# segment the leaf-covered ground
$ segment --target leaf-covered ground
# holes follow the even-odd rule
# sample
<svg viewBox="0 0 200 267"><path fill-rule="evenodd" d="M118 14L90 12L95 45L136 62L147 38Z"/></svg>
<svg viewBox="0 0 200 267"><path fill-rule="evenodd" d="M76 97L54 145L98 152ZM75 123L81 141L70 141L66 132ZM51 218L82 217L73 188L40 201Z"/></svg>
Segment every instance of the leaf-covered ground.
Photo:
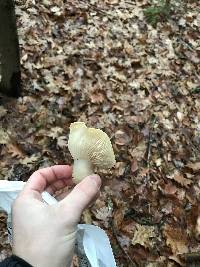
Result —
<svg viewBox="0 0 200 267"><path fill-rule="evenodd" d="M168 266L185 266L184 255L200 251L200 228L197 224L200 196L200 32L200 3L194 0L175 2L171 15L164 21L160 21L155 29L145 21L144 11L153 2L146 0L127 1L111 0L98 1L64 0L16 0L16 10L21 53L23 96L16 100L9 100L4 97L0 97L0 179L17 180L26 181L31 173L41 167L63 163L72 163L67 144L70 123L76 121L85 121L88 126L103 129L111 138L116 156L117 164L111 171L99 173L103 179L102 195L91 208L84 213L82 222L100 225L109 235L118 266L122 267L131 266L151 267ZM0 213L0 255L3 259L10 251L5 227L6 215Z"/></svg>

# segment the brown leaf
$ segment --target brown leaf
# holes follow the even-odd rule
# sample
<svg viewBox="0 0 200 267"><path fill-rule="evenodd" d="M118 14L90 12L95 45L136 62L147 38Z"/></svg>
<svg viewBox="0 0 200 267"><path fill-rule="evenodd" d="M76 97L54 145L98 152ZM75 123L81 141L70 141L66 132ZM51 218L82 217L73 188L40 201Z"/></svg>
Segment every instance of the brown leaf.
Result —
<svg viewBox="0 0 200 267"><path fill-rule="evenodd" d="M136 226L136 231L135 229L133 240L132 238L132 243L133 245L140 244L140 245L145 247L145 248L154 246L153 245L152 238L155 238L156 236L154 231L154 227L152 226L146 226L138 224Z"/></svg>
<svg viewBox="0 0 200 267"><path fill-rule="evenodd" d="M120 130L118 130L115 134L115 142L117 145L121 145L122 146L127 144L131 141L131 137L127 135L124 131Z"/></svg>
<svg viewBox="0 0 200 267"><path fill-rule="evenodd" d="M192 62L196 64L199 64L200 62L200 60L196 52L188 51L186 51L184 52L188 59Z"/></svg>
<svg viewBox="0 0 200 267"><path fill-rule="evenodd" d="M89 209L86 209L83 213L82 217L83 216L84 223L88 224L92 224L92 215Z"/></svg>
<svg viewBox="0 0 200 267"><path fill-rule="evenodd" d="M164 214L168 214L172 213L173 209L172 202L170 202L169 201L162 207L162 211Z"/></svg>
<svg viewBox="0 0 200 267"><path fill-rule="evenodd" d="M113 111L117 110L118 111L123 111L124 109L124 108L118 105L113 105L112 110Z"/></svg>
<svg viewBox="0 0 200 267"><path fill-rule="evenodd" d="M1 126L0 131L0 145L3 144L4 145L8 143L9 143L10 140L9 135L7 132L8 131L5 131Z"/></svg>
<svg viewBox="0 0 200 267"><path fill-rule="evenodd" d="M197 220L197 225L196 226L195 233L196 239L200 241L200 215Z"/></svg>
<svg viewBox="0 0 200 267"><path fill-rule="evenodd" d="M28 107L27 105L21 104L22 105L18 105L19 112L22 113L26 112Z"/></svg>
<svg viewBox="0 0 200 267"><path fill-rule="evenodd" d="M29 157L28 156L23 159L20 160L20 163L24 165L27 165L35 163L40 157L39 155L34 154Z"/></svg>
<svg viewBox="0 0 200 267"><path fill-rule="evenodd" d="M185 229L177 228L174 227L169 225L165 225L163 233L166 238L166 243L171 249L173 254L178 255L176 254L181 254L189 252L188 251L188 244L187 235Z"/></svg>
<svg viewBox="0 0 200 267"><path fill-rule="evenodd" d="M137 116L127 116L124 118L127 123L131 126L133 126L139 123L145 122L144 121L144 117L143 117L139 115Z"/></svg>
<svg viewBox="0 0 200 267"><path fill-rule="evenodd" d="M141 141L134 149L129 150L132 157L137 158L138 161L142 160L144 157L146 150L147 147L145 141Z"/></svg>
<svg viewBox="0 0 200 267"><path fill-rule="evenodd" d="M93 93L92 95L91 93L90 99L91 97L91 102L96 104L97 103L102 103L104 101L104 97L102 93Z"/></svg>
<svg viewBox="0 0 200 267"><path fill-rule="evenodd" d="M58 147L62 148L63 150L63 148L68 146L68 141L66 136L59 136L57 139L57 143Z"/></svg>
<svg viewBox="0 0 200 267"><path fill-rule="evenodd" d="M52 127L50 132L48 132L47 136L48 136L54 139L57 139L59 136L63 131L63 129L59 127Z"/></svg>
<svg viewBox="0 0 200 267"><path fill-rule="evenodd" d="M175 175L169 176L167 177L174 180L182 186L186 187L187 189L192 182L192 180L186 178L179 172L177 171L173 174Z"/></svg>
<svg viewBox="0 0 200 267"><path fill-rule="evenodd" d="M170 259L177 263L181 266L185 267L184 261L183 263L180 258L178 256L172 255L173 256L169 256L169 260ZM170 267L172 267L176 266L172 263L172 265L168 265L168 267L172 266Z"/></svg>
<svg viewBox="0 0 200 267"><path fill-rule="evenodd" d="M0 106L0 119L4 117L7 113L7 111L4 107Z"/></svg>
<svg viewBox="0 0 200 267"><path fill-rule="evenodd" d="M124 48L127 54L129 55L133 55L134 54L134 50L132 45L129 44L127 40L124 42Z"/></svg>
<svg viewBox="0 0 200 267"><path fill-rule="evenodd" d="M174 195L176 193L177 189L177 187L171 184L166 184L164 188L164 191L166 195Z"/></svg>
<svg viewBox="0 0 200 267"><path fill-rule="evenodd" d="M17 144L13 144L11 143L7 145L8 150L8 154L9 152L12 156L13 157L22 158L24 157L24 153L23 152Z"/></svg>
<svg viewBox="0 0 200 267"><path fill-rule="evenodd" d="M97 219L104 221L104 223L108 222L108 221L111 216L112 212L109 207L105 207L107 206L101 208L97 210L96 209L95 215Z"/></svg>
<svg viewBox="0 0 200 267"><path fill-rule="evenodd" d="M189 168L191 169L195 172L196 172L200 171L200 162L195 162L197 163L190 163L185 166Z"/></svg>
<svg viewBox="0 0 200 267"><path fill-rule="evenodd" d="M73 257L71 266L74 267L80 267L79 262L78 256L76 255L73 256Z"/></svg>
<svg viewBox="0 0 200 267"><path fill-rule="evenodd" d="M117 169L117 174L118 176L122 176L124 174L126 166L126 163L124 162L116 162L115 167L116 171Z"/></svg>
<svg viewBox="0 0 200 267"><path fill-rule="evenodd" d="M120 208L115 210L114 213L114 225L116 230L119 231L121 227L124 217L124 207L122 207Z"/></svg>
<svg viewBox="0 0 200 267"><path fill-rule="evenodd" d="M136 159L134 158L132 161L131 165L131 169L132 173L136 172L138 169L138 164Z"/></svg>

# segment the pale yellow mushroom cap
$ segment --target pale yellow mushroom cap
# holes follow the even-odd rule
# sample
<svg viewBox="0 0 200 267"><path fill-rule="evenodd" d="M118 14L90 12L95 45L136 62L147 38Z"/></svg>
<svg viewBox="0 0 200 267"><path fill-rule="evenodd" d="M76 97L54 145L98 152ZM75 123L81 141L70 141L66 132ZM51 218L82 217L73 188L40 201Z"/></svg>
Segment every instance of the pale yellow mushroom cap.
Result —
<svg viewBox="0 0 200 267"><path fill-rule="evenodd" d="M84 159L88 160L95 166L103 168L110 168L114 166L115 162L115 156L113 150L112 145L109 138L107 134L101 130L93 128L87 128L84 122L75 122L70 125L70 132L68 144L69 151L74 159Z"/></svg>
<svg viewBox="0 0 200 267"><path fill-rule="evenodd" d="M113 167L116 161L111 142L107 134L101 130L93 128L89 128L82 122L75 122L70 125L70 133L69 137L68 146L70 152L74 160L85 160L91 163L92 166L97 166L97 167L105 169Z"/></svg>

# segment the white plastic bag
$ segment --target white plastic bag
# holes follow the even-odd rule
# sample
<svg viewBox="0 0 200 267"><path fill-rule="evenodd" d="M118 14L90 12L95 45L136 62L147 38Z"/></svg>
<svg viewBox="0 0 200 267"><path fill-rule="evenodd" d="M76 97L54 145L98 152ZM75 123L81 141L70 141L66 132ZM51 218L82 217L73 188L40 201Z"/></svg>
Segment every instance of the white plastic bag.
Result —
<svg viewBox="0 0 200 267"><path fill-rule="evenodd" d="M92 267L116 267L116 265L109 239L105 231L98 227L93 225L79 224L78 226L78 230L82 235L81 244L78 243L78 246L82 246L89 262ZM23 189L25 183L20 181L10 181L0 180L0 208L7 212L8 216L8 232L12 235L11 209L12 204L21 190ZM50 205L55 203L58 201L48 193L43 191L42 197L45 202Z"/></svg>

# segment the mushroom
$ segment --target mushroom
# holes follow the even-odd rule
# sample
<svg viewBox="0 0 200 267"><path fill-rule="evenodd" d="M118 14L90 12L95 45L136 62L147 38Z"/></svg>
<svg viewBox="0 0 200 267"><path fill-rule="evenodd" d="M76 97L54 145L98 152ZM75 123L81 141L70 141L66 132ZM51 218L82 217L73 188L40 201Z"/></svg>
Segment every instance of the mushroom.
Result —
<svg viewBox="0 0 200 267"><path fill-rule="evenodd" d="M71 154L74 160L73 170L73 174L74 182L78 183L85 177L94 173L94 166L101 168L106 169L113 167L115 163L115 156L113 150L112 145L108 136L106 133L99 129L91 128L87 128L84 122L75 122L70 125L70 131L68 143L68 147Z"/></svg>

